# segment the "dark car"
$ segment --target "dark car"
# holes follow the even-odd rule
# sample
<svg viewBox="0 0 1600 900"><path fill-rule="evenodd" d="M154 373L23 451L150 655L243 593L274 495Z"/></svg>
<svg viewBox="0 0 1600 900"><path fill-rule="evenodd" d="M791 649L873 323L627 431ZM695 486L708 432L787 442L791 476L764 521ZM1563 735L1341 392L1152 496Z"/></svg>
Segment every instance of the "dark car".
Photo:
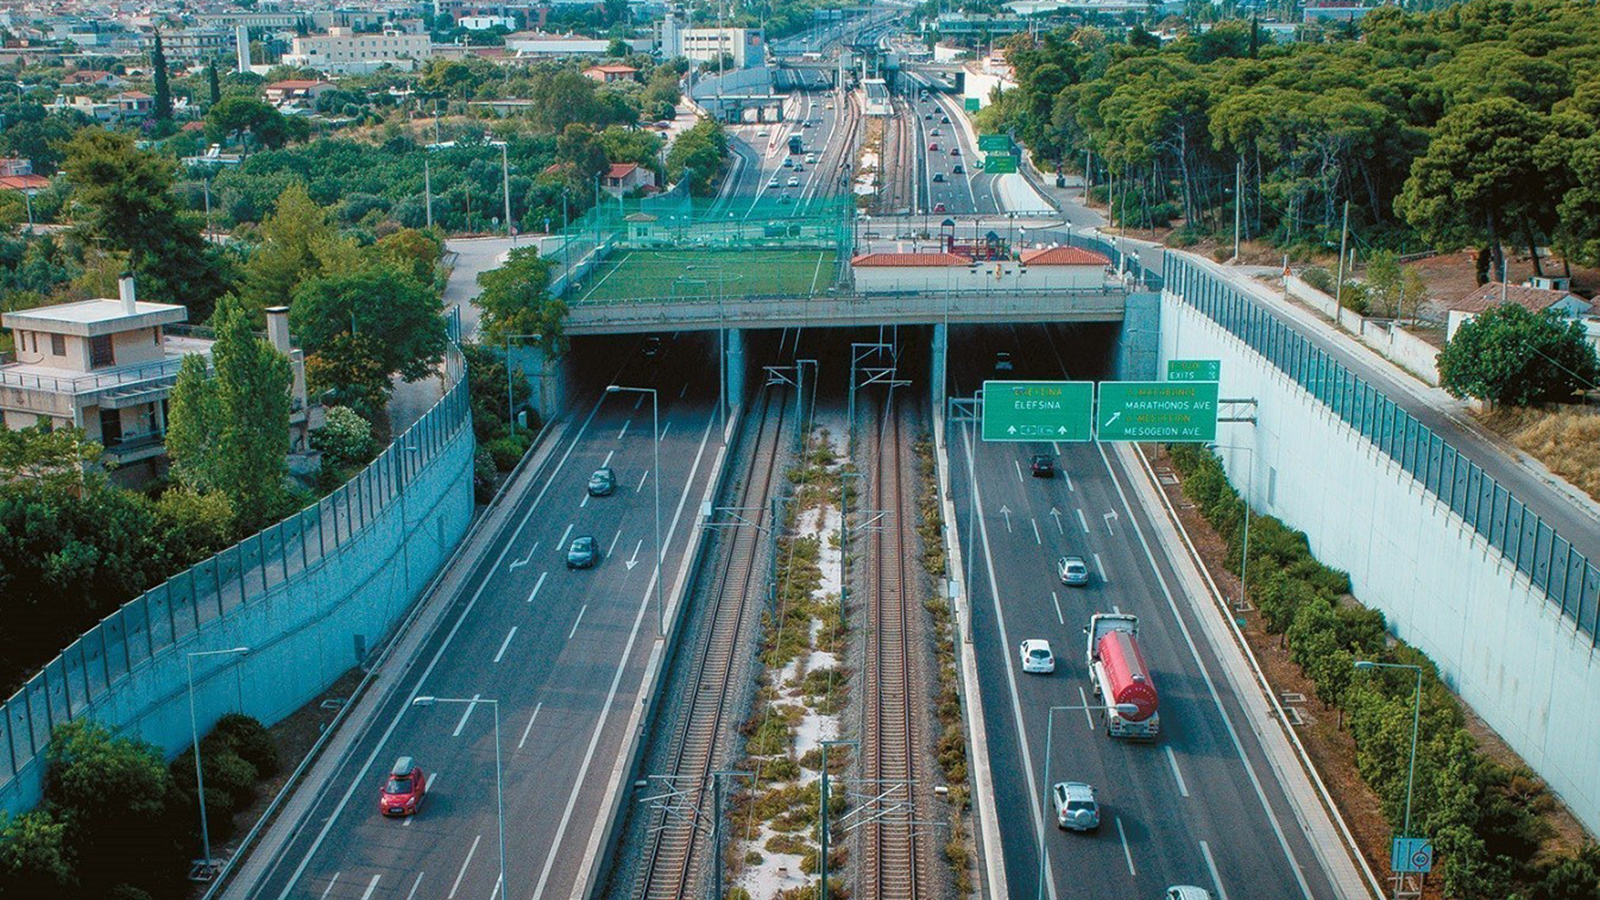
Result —
<svg viewBox="0 0 1600 900"><path fill-rule="evenodd" d="M587 489L590 496L608 496L613 493L616 483L615 471L609 467L603 467L594 471L588 482Z"/></svg>
<svg viewBox="0 0 1600 900"><path fill-rule="evenodd" d="M959 146L952 146L949 155L955 157L961 156L961 154Z"/></svg>
<svg viewBox="0 0 1600 900"><path fill-rule="evenodd" d="M953 166L952 171L956 175L964 174L965 170L963 165L958 163Z"/></svg>
<svg viewBox="0 0 1600 900"><path fill-rule="evenodd" d="M407 816L417 813L427 791L427 776L411 757L401 757L395 763L387 777L380 796L380 812L386 816Z"/></svg>
<svg viewBox="0 0 1600 900"><path fill-rule="evenodd" d="M1055 465L1054 458L1048 455L1041 454L1032 456L1031 463L1031 472L1034 477L1045 478L1052 478L1055 473Z"/></svg>
<svg viewBox="0 0 1600 900"><path fill-rule="evenodd" d="M942 183L946 181L945 174L941 172L939 173L934 173L932 177L932 181L936 183Z"/></svg>
<svg viewBox="0 0 1600 900"><path fill-rule="evenodd" d="M948 116L941 116L940 122L943 124L949 124L950 120Z"/></svg>
<svg viewBox="0 0 1600 900"><path fill-rule="evenodd" d="M568 569L587 568L593 567L598 559L598 547L596 537L586 535L575 538L569 546L566 559Z"/></svg>
<svg viewBox="0 0 1600 900"><path fill-rule="evenodd" d="M642 354L648 358L654 358L660 354L662 347L662 339L658 336L649 336L644 341L642 347Z"/></svg>

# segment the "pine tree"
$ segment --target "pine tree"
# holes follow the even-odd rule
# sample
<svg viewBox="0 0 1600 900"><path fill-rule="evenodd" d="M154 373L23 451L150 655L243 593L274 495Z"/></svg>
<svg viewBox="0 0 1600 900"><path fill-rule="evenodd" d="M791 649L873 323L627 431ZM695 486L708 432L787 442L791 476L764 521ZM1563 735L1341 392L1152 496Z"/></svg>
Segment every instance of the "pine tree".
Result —
<svg viewBox="0 0 1600 900"><path fill-rule="evenodd" d="M154 34L154 41L151 57L154 85L154 114L157 120L169 120L172 116L172 100L168 76L167 65L159 31Z"/></svg>

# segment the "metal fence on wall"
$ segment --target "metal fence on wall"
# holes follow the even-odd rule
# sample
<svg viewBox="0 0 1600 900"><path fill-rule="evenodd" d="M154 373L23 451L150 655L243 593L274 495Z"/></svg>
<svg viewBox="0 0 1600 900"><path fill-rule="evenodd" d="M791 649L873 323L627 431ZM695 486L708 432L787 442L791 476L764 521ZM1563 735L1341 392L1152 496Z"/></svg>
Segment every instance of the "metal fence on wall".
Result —
<svg viewBox="0 0 1600 900"><path fill-rule="evenodd" d="M1253 300L1192 261L1169 255L1166 276L1169 291L1241 339L1377 446L1461 518L1522 573L1594 643L1600 646L1600 569L1490 475L1388 397Z"/></svg>
<svg viewBox="0 0 1600 900"><path fill-rule="evenodd" d="M234 614L332 557L392 506L406 504L405 489L470 423L467 383L454 350L448 362L456 382L431 409L353 479L313 505L168 579L122 606L84 634L34 676L0 708L0 792L46 748L52 728L85 714L154 658L170 652L209 623Z"/></svg>

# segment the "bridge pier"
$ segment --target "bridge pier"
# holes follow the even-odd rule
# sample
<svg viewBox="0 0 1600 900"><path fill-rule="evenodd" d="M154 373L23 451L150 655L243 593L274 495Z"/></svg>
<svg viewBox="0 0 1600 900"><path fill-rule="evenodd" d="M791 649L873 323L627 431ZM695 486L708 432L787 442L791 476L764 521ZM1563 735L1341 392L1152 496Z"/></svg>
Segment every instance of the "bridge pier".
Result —
<svg viewBox="0 0 1600 900"><path fill-rule="evenodd" d="M726 376L725 392L728 413L741 402L745 388L745 341L743 329L731 328L724 331L723 342L724 363Z"/></svg>
<svg viewBox="0 0 1600 900"><path fill-rule="evenodd" d="M945 405L949 339L948 332L948 325L941 323L932 325L931 351L929 361L929 378L931 386L932 409L938 414L944 409Z"/></svg>
<svg viewBox="0 0 1600 900"><path fill-rule="evenodd" d="M1161 327L1161 314L1160 295L1152 293L1129 293L1126 299L1122 324L1115 342L1115 360L1116 378L1123 380L1158 380Z"/></svg>

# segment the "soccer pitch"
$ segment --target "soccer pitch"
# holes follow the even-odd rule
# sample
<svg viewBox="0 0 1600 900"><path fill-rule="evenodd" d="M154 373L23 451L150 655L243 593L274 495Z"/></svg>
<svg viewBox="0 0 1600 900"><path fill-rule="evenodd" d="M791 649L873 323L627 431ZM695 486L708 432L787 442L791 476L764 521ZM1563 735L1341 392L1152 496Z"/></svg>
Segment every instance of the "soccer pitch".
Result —
<svg viewBox="0 0 1600 900"><path fill-rule="evenodd" d="M780 294L807 295L821 292L834 284L836 253L830 250L727 250L709 251L657 250L618 250L602 262L575 294L575 303L615 301L633 299L670 299L674 297L737 297Z"/></svg>

